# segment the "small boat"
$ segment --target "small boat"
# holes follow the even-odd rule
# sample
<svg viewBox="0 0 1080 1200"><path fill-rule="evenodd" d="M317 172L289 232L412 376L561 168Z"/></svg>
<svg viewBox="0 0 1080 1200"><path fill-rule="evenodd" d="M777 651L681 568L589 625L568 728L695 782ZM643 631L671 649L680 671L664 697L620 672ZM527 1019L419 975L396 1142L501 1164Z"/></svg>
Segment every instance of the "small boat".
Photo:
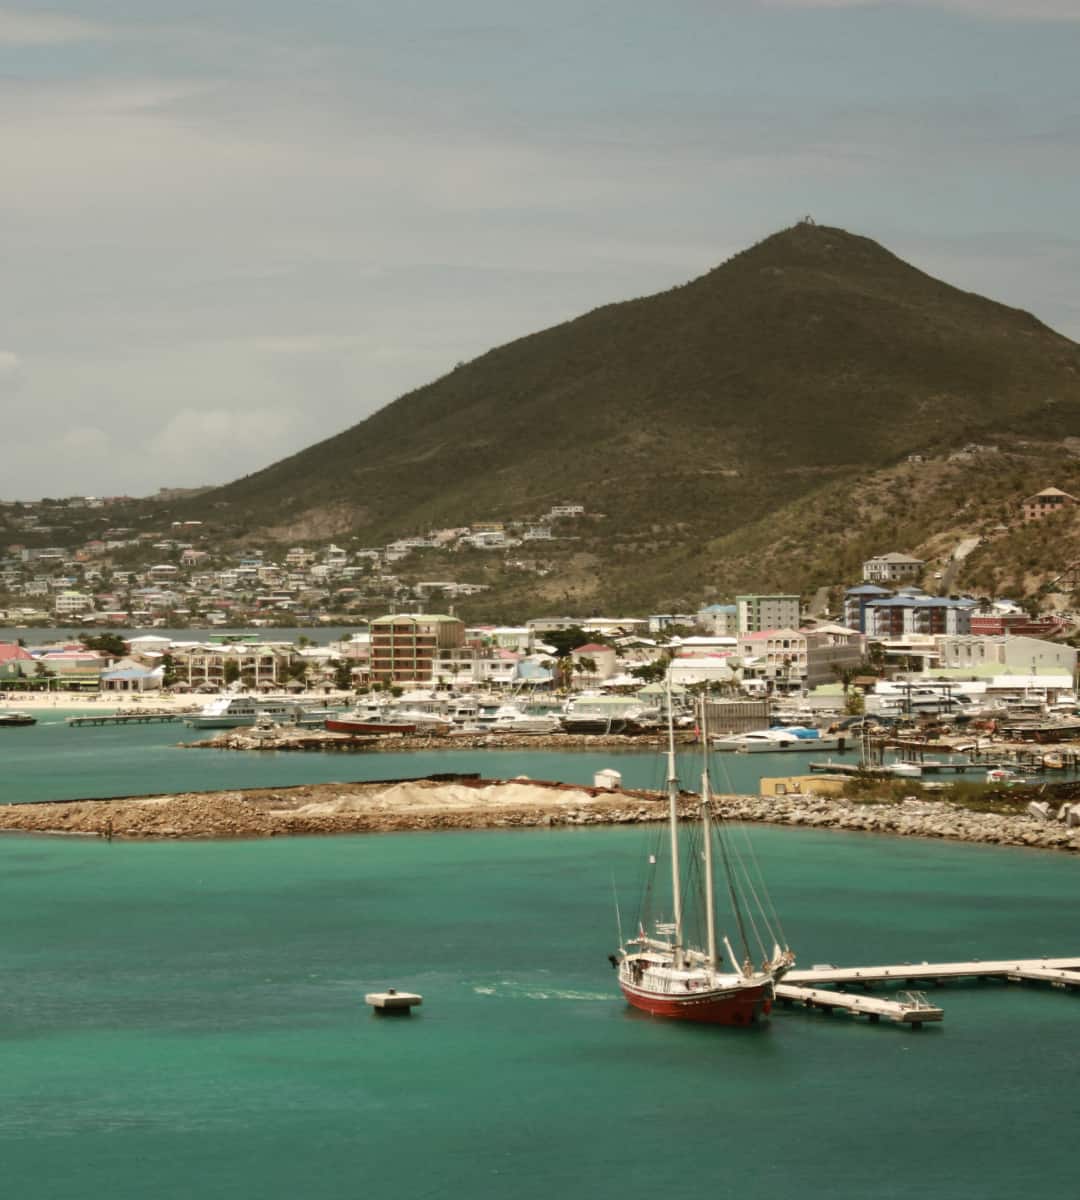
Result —
<svg viewBox="0 0 1080 1200"><path fill-rule="evenodd" d="M1010 785L1019 781L1018 777L1015 772L1006 768L990 768L986 774L986 782L992 784L1001 784Z"/></svg>
<svg viewBox="0 0 1080 1200"><path fill-rule="evenodd" d="M881 770L885 773L900 778L921 778L923 774L922 766L916 763L902 762L894 762L882 765Z"/></svg>
<svg viewBox="0 0 1080 1200"><path fill-rule="evenodd" d="M768 918L776 916L761 910L750 923L762 954L761 965L754 967L740 897L747 882L737 874L721 822L713 821L704 705L700 717L705 758L700 797L701 824L690 830L685 878L681 867L680 850L679 784L675 765L674 724L668 715L667 786L669 809L670 919L655 919L652 930L647 930L649 901L657 894L648 880L636 937L621 942L610 960L617 970L620 989L631 1006L655 1016L734 1026L748 1026L770 1015L777 983L795 962L791 949L781 947ZM713 845L716 836L742 954L741 963L727 935L722 940L729 966L722 960L717 937ZM762 929L774 938L771 951L766 951L759 939ZM704 926L700 944L694 946L691 925ZM650 855L650 864L656 865L656 855ZM700 828L700 843L694 839Z"/></svg>
<svg viewBox="0 0 1080 1200"><path fill-rule="evenodd" d="M364 713L359 714L347 714L326 719L323 726L327 731L362 736L407 735L417 732L416 724L391 713L378 717Z"/></svg>
<svg viewBox="0 0 1080 1200"><path fill-rule="evenodd" d="M37 723L37 718L30 713L23 711L10 710L6 711L0 711L0 727L30 726Z"/></svg>

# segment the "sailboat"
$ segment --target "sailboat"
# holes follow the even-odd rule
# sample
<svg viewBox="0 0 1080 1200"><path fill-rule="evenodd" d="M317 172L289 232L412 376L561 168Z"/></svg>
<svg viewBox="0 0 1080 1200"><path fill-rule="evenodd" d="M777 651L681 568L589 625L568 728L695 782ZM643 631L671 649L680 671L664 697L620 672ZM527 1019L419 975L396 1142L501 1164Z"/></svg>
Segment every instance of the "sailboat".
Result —
<svg viewBox="0 0 1080 1200"><path fill-rule="evenodd" d="M667 791L669 810L671 920L655 920L652 931L647 931L645 911L639 921L637 935L624 941L610 958L617 970L620 989L630 1005L656 1016L734 1026L749 1026L769 1016L777 983L794 964L794 954L772 934L773 920L763 911L761 925L773 939L772 950L763 954L760 966L753 965L740 893L749 889L757 899L758 892L745 868L741 874L721 823L713 821L704 701L700 713L700 734L705 756L700 797L702 870L696 872L694 858L688 858L687 883L693 875L696 895L686 899L700 902L704 917L704 944L695 947L688 936L690 905L685 905L680 855L679 784L676 768L672 706L668 703ZM741 964L727 935L722 938L726 961L720 953L717 934L713 841L715 833L741 946ZM755 920L752 924L760 945L760 927Z"/></svg>

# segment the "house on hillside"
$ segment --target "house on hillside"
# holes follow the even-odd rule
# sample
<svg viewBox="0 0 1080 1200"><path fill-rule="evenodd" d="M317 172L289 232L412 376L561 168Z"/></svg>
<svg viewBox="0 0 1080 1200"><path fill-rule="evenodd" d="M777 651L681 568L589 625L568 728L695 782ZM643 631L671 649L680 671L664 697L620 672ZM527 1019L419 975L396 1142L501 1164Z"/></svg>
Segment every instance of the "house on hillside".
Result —
<svg viewBox="0 0 1080 1200"><path fill-rule="evenodd" d="M883 583L908 582L918 579L925 566L925 561L899 553L892 552L873 557L863 563L863 580L868 583Z"/></svg>
<svg viewBox="0 0 1080 1200"><path fill-rule="evenodd" d="M1055 487L1048 487L1032 496L1025 499L1022 503L1023 519L1024 523L1042 519L1046 516L1078 503L1077 498Z"/></svg>

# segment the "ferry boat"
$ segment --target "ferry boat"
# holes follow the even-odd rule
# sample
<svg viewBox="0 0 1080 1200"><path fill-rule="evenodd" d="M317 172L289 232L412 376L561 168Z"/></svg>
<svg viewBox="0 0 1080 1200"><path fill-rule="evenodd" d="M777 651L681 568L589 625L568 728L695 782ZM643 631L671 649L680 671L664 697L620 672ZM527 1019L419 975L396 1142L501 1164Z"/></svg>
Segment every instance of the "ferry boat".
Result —
<svg viewBox="0 0 1080 1200"><path fill-rule="evenodd" d="M775 986L796 961L789 948L780 946L779 922L758 903L759 911L750 923L761 954L760 966L754 966L741 904L742 881L734 874L722 822L713 821L708 765L708 742L703 704L700 716L705 757L700 794L701 824L692 829L685 879L680 864L679 781L676 772L673 721L668 717L667 782L669 813L670 898L670 919L656 919L648 932L649 904L657 894L649 877L636 936L621 942L616 953L608 957L617 971L620 988L629 1005L655 1016L734 1026L749 1026L769 1016L775 995ZM723 963L717 935L713 845L714 833L718 841L738 939L741 944L741 963L728 936L721 938L728 964ZM688 932L694 922L703 929L699 946ZM770 951L761 940L762 935L774 940ZM700 829L700 843L692 835Z"/></svg>
<svg viewBox="0 0 1080 1200"><path fill-rule="evenodd" d="M243 695L217 697L206 705L198 712L187 717L185 722L193 728L212 729L222 729L248 727L254 726L262 718L281 724L321 725L325 719L325 710L314 710L311 705L291 697L278 697Z"/></svg>

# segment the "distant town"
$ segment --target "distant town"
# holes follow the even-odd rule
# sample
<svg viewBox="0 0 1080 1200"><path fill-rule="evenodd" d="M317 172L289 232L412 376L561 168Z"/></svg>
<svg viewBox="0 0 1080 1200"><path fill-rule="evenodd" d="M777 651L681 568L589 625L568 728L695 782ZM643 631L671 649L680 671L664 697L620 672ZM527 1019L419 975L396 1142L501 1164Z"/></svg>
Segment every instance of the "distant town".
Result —
<svg viewBox="0 0 1080 1200"><path fill-rule="evenodd" d="M6 527L23 530L28 541L8 544L0 565L0 618L13 635L0 644L0 686L7 692L56 690L140 694L159 692L406 689L487 690L539 689L632 691L668 675L675 684L755 697L782 695L816 698L821 705L861 713L869 696L888 693L889 679L936 678L990 699L1037 692L1046 703L1073 696L1077 662L1072 612L1035 613L1011 599L938 593L941 579L919 558L892 549L865 560L861 575L816 608L796 593L743 594L689 611L583 616L522 615L520 624L467 622L453 614L456 599L481 592L484 585L454 576L455 552L464 547L515 557L549 541L586 516L584 504L557 504L531 522L492 522L437 530L378 546L294 545L275 557L263 550L229 555L214 547L199 521L172 522L168 528L139 531L117 524L76 545L47 545L41 539L65 518L124 503L88 497L5 506ZM405 582L394 568L419 550L444 552L448 566L442 577ZM1077 502L1062 490L1049 488L1023 502L1023 521L1037 521ZM275 637L274 627L311 628L311 633ZM332 639L317 631L337 626Z"/></svg>

